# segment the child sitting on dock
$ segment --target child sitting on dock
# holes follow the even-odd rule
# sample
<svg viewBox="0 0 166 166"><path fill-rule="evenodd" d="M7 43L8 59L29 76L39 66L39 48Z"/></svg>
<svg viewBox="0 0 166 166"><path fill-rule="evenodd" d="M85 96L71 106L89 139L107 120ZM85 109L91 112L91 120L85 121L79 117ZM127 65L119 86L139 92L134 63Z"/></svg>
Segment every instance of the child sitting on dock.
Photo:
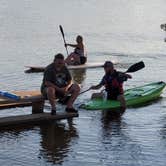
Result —
<svg viewBox="0 0 166 166"><path fill-rule="evenodd" d="M128 78L132 78L131 75L120 72L115 70L114 67L113 63L110 61L106 61L104 65L105 74L101 81L98 85L93 86L90 88L94 90L99 89L103 86L105 86L105 90L107 94L107 99L114 100L118 100L120 103L121 107L121 111L124 112L126 108L126 104L124 96L123 87L123 82L127 80ZM93 98L97 97L102 96L101 92L99 95L99 93L92 96Z"/></svg>
<svg viewBox="0 0 166 166"><path fill-rule="evenodd" d="M53 63L52 63L46 67L44 74L43 82L41 86L41 92L46 99L48 99L52 107L51 114L54 115L56 114L56 99L62 99L69 95L71 95L67 103L66 111L69 112L76 112L78 111L74 109L73 104L79 94L80 89L79 85L75 83L74 85L72 82L72 78L70 73L65 65L64 56L61 54L57 54L54 59Z"/></svg>
<svg viewBox="0 0 166 166"><path fill-rule="evenodd" d="M83 40L83 37L79 35L78 35L76 39L77 44L65 44L65 47L70 46L70 47L74 47L75 48L74 51L75 52L73 52L67 57L65 61L67 65L81 65L86 63L87 59L87 57L85 55Z"/></svg>

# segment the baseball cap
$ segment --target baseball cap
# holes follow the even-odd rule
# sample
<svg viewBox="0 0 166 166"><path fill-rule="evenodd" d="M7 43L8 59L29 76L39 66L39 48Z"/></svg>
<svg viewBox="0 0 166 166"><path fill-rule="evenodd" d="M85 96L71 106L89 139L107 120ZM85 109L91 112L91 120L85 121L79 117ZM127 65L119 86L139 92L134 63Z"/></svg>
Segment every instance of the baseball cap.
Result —
<svg viewBox="0 0 166 166"><path fill-rule="evenodd" d="M103 66L104 68L107 67L113 67L113 63L110 61L106 61Z"/></svg>

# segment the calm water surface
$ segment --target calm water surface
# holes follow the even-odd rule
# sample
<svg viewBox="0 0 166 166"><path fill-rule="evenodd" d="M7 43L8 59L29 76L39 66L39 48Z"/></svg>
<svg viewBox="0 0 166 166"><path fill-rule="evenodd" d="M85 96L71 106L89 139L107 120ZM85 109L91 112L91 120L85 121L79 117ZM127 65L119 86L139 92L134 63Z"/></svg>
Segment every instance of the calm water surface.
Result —
<svg viewBox="0 0 166 166"><path fill-rule="evenodd" d="M60 52L65 53L62 38L58 28L59 24L62 24L66 33L66 38L68 42L74 41L76 35L80 34L84 36L85 41L90 62L102 62L110 59L119 62L118 69L123 71L130 65L140 60L145 62L146 68L133 74L133 79L125 83L125 88L133 87L147 83L161 80L166 81L166 43L163 42L165 35L160 28L160 24L166 22L165 12L166 0L105 0L101 1L93 0L86 0L82 1L74 0L66 1L68 0L16 0L12 1L6 0L0 0L0 73L1 77L0 82L0 90L24 90L39 89L42 78L42 74L24 74L24 65L46 65L51 62L55 53ZM0 165L5 166L26 166L33 165L37 166L41 165L88 166L148 166L166 166L166 91L159 100L144 107L127 109L126 112L122 117L114 119L108 113L101 111L93 111L79 110L80 117L71 122L63 121L51 124L36 126L21 127L14 129L0 131ZM82 90L84 90L93 84L98 83L103 74L103 69L92 69L72 72L75 81L81 84ZM0 110L0 117L9 115L26 114L30 113L31 108L20 108L4 110ZM89 100L92 91L78 97L76 106ZM63 111L64 107L58 105L58 111Z"/></svg>

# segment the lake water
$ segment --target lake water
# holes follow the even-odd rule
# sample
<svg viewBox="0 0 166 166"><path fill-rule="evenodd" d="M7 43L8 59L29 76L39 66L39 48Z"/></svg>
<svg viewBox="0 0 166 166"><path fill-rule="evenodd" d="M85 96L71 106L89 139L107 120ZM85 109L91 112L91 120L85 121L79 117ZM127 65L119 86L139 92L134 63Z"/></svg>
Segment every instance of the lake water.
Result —
<svg viewBox="0 0 166 166"><path fill-rule="evenodd" d="M135 87L135 86L157 81L166 81L166 43L164 42L165 34L160 28L160 24L165 23L166 19L165 12L166 0L105 0L101 1L93 0L86 0L82 1L76 0L16 0L12 1L6 0L0 0L0 73L1 77L0 82L0 90L24 90L39 89L42 78L42 74L24 74L25 65L46 65L51 62L54 56L57 52L61 52L66 55L61 34L58 29L59 24L63 25L67 41L74 42L77 34L83 35L90 62L103 62L106 60L113 60L119 63L118 69L122 71L126 70L128 66L141 60L145 62L146 68L133 74L133 79L125 83L125 88ZM122 117L115 119L110 118L104 111L93 111L79 110L80 116L71 122L63 121L52 124L37 126L29 126L25 128L19 128L0 131L0 165L5 166L26 166L33 165L37 166L41 165L88 166L154 166L166 166L166 91L159 100L144 107L127 109L125 113ZM72 73L75 80L80 83L83 90L94 84L98 83L104 73L102 68L82 71L77 71ZM31 107L0 110L0 116L26 114L30 113ZM92 92L88 92L80 96L76 102L76 106L89 100ZM58 106L58 111L64 111L64 107Z"/></svg>

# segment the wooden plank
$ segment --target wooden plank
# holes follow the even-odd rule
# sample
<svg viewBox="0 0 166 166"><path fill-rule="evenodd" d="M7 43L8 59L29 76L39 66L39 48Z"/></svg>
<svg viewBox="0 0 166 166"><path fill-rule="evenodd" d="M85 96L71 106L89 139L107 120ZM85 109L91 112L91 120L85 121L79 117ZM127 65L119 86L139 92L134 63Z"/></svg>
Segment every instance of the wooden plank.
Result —
<svg viewBox="0 0 166 166"><path fill-rule="evenodd" d="M21 97L20 101L19 99L18 101L3 97L0 97L0 109L9 108L16 107L20 106L20 107L32 105L32 102L35 101L39 101L43 100L43 98L40 91L36 90L32 90L34 91L12 91L11 93L15 94Z"/></svg>
<svg viewBox="0 0 166 166"><path fill-rule="evenodd" d="M21 102L17 103L12 103L4 104L0 104L0 110L3 109L13 108L20 107L32 106L32 102Z"/></svg>
<svg viewBox="0 0 166 166"><path fill-rule="evenodd" d="M51 121L56 120L68 119L76 117L78 117L78 113L69 113L63 112L65 113L57 113L57 115L52 115L49 113L45 113L35 114L25 115L13 116L0 118L0 127L7 127L15 125L19 125L32 124L40 124L42 123Z"/></svg>
<svg viewBox="0 0 166 166"><path fill-rule="evenodd" d="M38 90L33 90L29 91L13 91L11 92L17 95L22 97L21 98L29 97L36 96L41 96L41 92Z"/></svg>

